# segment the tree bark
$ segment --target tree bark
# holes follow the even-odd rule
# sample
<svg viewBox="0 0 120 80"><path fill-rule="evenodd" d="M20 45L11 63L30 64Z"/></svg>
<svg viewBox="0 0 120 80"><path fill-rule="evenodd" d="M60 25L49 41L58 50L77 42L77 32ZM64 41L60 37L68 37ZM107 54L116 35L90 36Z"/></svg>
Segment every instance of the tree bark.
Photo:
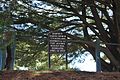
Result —
<svg viewBox="0 0 120 80"><path fill-rule="evenodd" d="M11 45L8 45L7 48L7 55L5 67L6 70L10 70L11 68L12 59L12 55L11 51L12 53L11 49Z"/></svg>

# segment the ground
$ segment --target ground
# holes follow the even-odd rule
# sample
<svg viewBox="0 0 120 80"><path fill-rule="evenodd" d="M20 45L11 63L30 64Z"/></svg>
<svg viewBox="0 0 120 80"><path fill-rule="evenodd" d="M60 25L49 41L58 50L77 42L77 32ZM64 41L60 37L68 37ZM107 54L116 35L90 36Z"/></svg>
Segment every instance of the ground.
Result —
<svg viewBox="0 0 120 80"><path fill-rule="evenodd" d="M120 80L120 72L96 72L98 73L94 72L89 72L73 71L1 71L0 74L0 80Z"/></svg>

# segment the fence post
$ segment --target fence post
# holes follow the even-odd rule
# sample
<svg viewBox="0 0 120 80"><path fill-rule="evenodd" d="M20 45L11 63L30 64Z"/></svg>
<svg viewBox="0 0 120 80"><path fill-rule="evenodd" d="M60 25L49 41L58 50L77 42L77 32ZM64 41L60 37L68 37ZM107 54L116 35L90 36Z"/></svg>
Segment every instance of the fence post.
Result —
<svg viewBox="0 0 120 80"><path fill-rule="evenodd" d="M15 56L15 50L16 52L15 48L16 50L16 36L15 31L12 37L13 41L11 45L11 53L12 59L10 67L11 70L15 69L14 68Z"/></svg>
<svg viewBox="0 0 120 80"><path fill-rule="evenodd" d="M0 48L0 70L2 70L2 52Z"/></svg>
<svg viewBox="0 0 120 80"><path fill-rule="evenodd" d="M97 72L101 72L101 67L100 54L100 41L97 37L96 42L96 47L95 51L96 55L96 70Z"/></svg>

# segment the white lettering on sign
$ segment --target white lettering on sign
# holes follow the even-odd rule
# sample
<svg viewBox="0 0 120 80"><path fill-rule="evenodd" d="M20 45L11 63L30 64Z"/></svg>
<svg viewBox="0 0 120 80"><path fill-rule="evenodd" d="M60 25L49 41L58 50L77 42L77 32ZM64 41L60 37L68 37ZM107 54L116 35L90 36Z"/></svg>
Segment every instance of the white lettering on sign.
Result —
<svg viewBox="0 0 120 80"><path fill-rule="evenodd" d="M64 33L59 31L57 32L58 31L49 33L49 51L50 53L54 52L61 53L65 53L66 51L66 46L67 48L66 42L67 36L64 34L62 34Z"/></svg>

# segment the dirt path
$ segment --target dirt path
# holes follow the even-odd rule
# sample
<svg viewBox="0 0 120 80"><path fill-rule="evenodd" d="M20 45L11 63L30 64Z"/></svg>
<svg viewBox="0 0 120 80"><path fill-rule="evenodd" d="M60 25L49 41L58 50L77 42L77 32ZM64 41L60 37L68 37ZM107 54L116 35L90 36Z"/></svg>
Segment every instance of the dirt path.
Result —
<svg viewBox="0 0 120 80"><path fill-rule="evenodd" d="M3 71L5 72L0 72L0 80L120 80L120 72L106 72L102 73L88 72L83 72L67 71Z"/></svg>

